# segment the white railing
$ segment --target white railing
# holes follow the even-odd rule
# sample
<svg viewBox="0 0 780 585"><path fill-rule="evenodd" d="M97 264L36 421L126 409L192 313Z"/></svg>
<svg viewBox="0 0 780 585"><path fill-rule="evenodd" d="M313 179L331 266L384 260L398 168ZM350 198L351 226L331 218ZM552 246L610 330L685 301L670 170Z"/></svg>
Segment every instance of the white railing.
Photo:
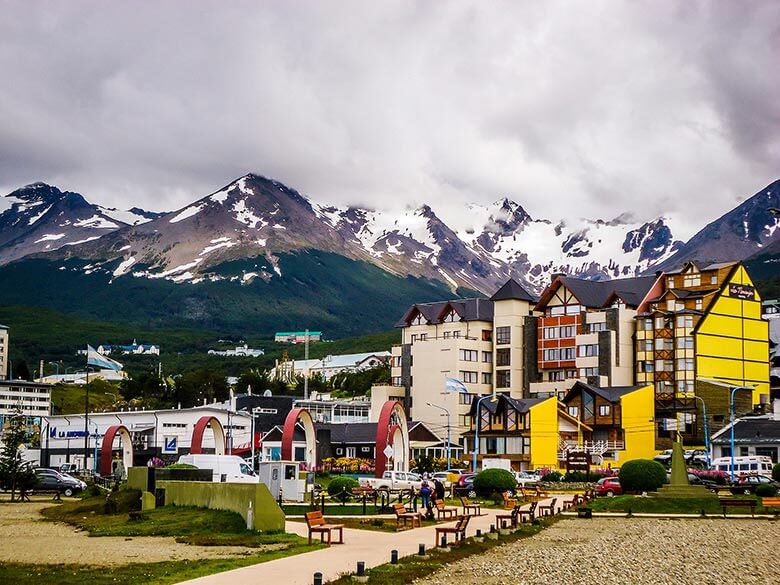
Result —
<svg viewBox="0 0 780 585"><path fill-rule="evenodd" d="M559 443L559 459L566 459L567 454L572 451L583 452L597 456L601 456L607 452L622 450L625 448L624 442L620 441L585 441L581 443L574 441L569 441L561 440Z"/></svg>

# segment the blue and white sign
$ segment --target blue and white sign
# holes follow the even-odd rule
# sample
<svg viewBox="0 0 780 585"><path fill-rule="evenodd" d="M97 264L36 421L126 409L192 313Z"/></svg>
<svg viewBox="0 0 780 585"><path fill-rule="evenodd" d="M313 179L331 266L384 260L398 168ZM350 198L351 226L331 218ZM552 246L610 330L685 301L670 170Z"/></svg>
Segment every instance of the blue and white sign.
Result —
<svg viewBox="0 0 780 585"><path fill-rule="evenodd" d="M178 453L178 436L165 436L162 451L162 453L169 454L174 454Z"/></svg>

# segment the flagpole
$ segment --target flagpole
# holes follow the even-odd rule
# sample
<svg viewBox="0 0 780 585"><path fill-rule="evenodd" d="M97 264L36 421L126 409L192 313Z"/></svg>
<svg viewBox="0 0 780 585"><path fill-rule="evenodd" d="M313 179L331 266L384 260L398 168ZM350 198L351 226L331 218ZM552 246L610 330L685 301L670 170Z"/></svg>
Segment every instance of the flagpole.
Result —
<svg viewBox="0 0 780 585"><path fill-rule="evenodd" d="M86 373L85 396L85 417L84 430L85 434L84 447L84 471L86 472L88 468L89 443L88 420L89 389L89 369L89 345L87 351L87 364L85 369Z"/></svg>

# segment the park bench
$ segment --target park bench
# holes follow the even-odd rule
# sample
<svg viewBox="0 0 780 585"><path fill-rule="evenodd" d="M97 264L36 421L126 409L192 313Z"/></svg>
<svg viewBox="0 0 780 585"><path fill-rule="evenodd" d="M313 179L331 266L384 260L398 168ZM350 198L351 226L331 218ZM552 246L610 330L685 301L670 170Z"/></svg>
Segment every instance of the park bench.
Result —
<svg viewBox="0 0 780 585"><path fill-rule="evenodd" d="M724 517L726 516L726 512L728 507L732 507L751 508L751 515L754 516L755 507L757 503L755 499L746 499L724 498L720 498L719 502L722 507Z"/></svg>
<svg viewBox="0 0 780 585"><path fill-rule="evenodd" d="M435 508L437 512L437 518L440 519L443 517L446 518L454 518L457 512L457 508L450 508L446 507L444 500L439 500L437 499L433 501Z"/></svg>
<svg viewBox="0 0 780 585"><path fill-rule="evenodd" d="M762 497L762 505L765 509L774 508L780 508L780 497Z"/></svg>
<svg viewBox="0 0 780 585"><path fill-rule="evenodd" d="M537 508L540 516L551 515L549 516L554 516L556 512L556 506L557 498L552 498L549 504L538 505Z"/></svg>
<svg viewBox="0 0 780 585"><path fill-rule="evenodd" d="M518 518L520 511L520 505L516 505L512 510L511 514L496 514L496 523L498 527L502 529L510 528L515 528L518 524Z"/></svg>
<svg viewBox="0 0 780 585"><path fill-rule="evenodd" d="M481 504L475 503L470 502L467 497L459 497L464 511L464 515L471 515L473 510L474 515L481 515Z"/></svg>
<svg viewBox="0 0 780 585"><path fill-rule="evenodd" d="M435 547L440 543L440 534L455 534L455 543L465 541L465 532L471 516L465 515L458 517L457 523L453 526L437 526L435 536Z"/></svg>
<svg viewBox="0 0 780 585"><path fill-rule="evenodd" d="M532 523L535 517L536 510L538 503L532 501L528 509L518 509L518 518L521 523L526 521L523 519L528 515L528 521Z"/></svg>
<svg viewBox="0 0 780 585"><path fill-rule="evenodd" d="M536 491L535 496L539 498L545 498L549 497L549 493L541 491L540 487L537 485L535 488Z"/></svg>
<svg viewBox="0 0 780 585"><path fill-rule="evenodd" d="M517 498L512 498L510 492L506 491L502 493L504 509L512 509L516 506L518 502Z"/></svg>
<svg viewBox="0 0 780 585"><path fill-rule="evenodd" d="M308 528L308 543L312 544L312 534L316 532L320 533L321 542L325 542L325 534L327 534L327 544L330 545L332 538L332 531L337 530L339 534L339 540L335 543L339 544L343 543L343 525L339 524L327 524L321 511L315 511L306 513L306 521Z"/></svg>
<svg viewBox="0 0 780 585"><path fill-rule="evenodd" d="M402 520L405 528L408 520L412 520L412 528L414 528L416 521L421 528L422 524L422 513L408 511L403 503L395 503L393 507L396 518L396 527L400 529L400 523Z"/></svg>

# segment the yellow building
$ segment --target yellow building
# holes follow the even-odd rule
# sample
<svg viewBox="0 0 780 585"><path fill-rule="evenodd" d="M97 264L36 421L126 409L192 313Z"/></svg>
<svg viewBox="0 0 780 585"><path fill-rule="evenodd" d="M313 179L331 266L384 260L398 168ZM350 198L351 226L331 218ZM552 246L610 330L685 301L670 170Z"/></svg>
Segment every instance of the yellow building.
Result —
<svg viewBox="0 0 780 585"><path fill-rule="evenodd" d="M752 392L736 392L735 409L741 414L762 401L762 395L769 396L769 360L768 323L761 318L761 299L742 263L724 263L701 266L689 261L679 270L661 275L638 310L636 334L636 383L651 384L655 387L658 448L667 448L678 431L687 445L703 445L703 416L696 395L706 401L711 432L724 423L729 411L729 389L701 381L713 380L732 385L752 387Z"/></svg>

